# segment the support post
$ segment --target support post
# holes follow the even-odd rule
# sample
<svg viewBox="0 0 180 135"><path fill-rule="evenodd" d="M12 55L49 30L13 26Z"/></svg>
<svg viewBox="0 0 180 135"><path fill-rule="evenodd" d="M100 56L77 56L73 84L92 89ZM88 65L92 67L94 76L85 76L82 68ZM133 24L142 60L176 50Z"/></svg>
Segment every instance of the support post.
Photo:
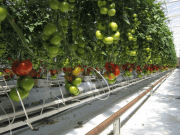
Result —
<svg viewBox="0 0 180 135"><path fill-rule="evenodd" d="M120 118L116 119L113 123L113 131L114 135L120 135L120 131L121 125Z"/></svg>

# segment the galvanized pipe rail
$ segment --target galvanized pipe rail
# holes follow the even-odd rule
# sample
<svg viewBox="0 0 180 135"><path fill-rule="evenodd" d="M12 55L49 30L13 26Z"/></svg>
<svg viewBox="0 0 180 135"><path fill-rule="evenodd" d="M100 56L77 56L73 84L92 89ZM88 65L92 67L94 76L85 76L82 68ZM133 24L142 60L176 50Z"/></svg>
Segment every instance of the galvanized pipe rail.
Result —
<svg viewBox="0 0 180 135"><path fill-rule="evenodd" d="M112 124L114 122L118 120L119 120L120 116L121 116L126 112L134 105L142 98L148 93L152 91L153 90L153 86L154 87L159 84L159 83L163 81L172 74L174 70L172 71L168 74L166 75L158 81L145 91L141 94L135 98L135 99L130 102L125 106L118 111L112 115L107 119L101 123L93 129L84 135L97 135L99 134ZM119 129L121 126L122 125L119 125ZM119 131L120 133L120 128Z"/></svg>

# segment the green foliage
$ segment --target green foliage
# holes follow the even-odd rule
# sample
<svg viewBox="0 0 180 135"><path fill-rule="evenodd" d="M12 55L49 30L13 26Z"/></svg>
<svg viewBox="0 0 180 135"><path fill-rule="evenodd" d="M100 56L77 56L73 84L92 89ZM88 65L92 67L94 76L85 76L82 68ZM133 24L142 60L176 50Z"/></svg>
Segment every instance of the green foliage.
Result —
<svg viewBox="0 0 180 135"><path fill-rule="evenodd" d="M85 1L77 0L73 3L69 2L70 8L68 12L63 12L59 9L54 10L50 8L49 0L27 0L23 1L5 0L3 3L6 7L12 19L11 21L16 23L23 34L30 50L37 56L36 58L44 57L50 65L64 67L61 62L69 58L72 64L76 64L80 61L84 64L93 65L100 63L104 63L108 61L112 61L118 64L122 64L127 62L140 64L152 62L154 64L161 64L172 65L176 64L176 55L174 46L172 33L169 29L166 22L168 21L161 8L161 3L155 3L154 0L118 0L106 1L105 7L107 7L114 2L115 4L116 15L114 16L102 15L98 6L98 0L87 0ZM0 43L5 43L7 48L5 53L1 56L2 60L6 59L9 55L16 60L20 49L27 49L27 54L23 57L29 57L27 48L22 41L7 19L1 23L2 28L0 36ZM43 28L49 23L53 23L56 25L57 29L61 36L62 40L58 45L61 50L57 56L57 62L55 63L51 61L54 57L48 55L48 49L43 46L43 42L49 43L49 40L43 41L41 37L43 33ZM94 33L99 29L99 25L106 28L101 30L102 35L111 36L116 33L109 27L109 22L116 22L118 26L117 30L120 34L120 38L112 44L108 45L103 42L103 40L97 40ZM72 49L74 45L78 46L81 41L85 42L84 51L86 52L82 55ZM65 24L61 24L64 20Z"/></svg>

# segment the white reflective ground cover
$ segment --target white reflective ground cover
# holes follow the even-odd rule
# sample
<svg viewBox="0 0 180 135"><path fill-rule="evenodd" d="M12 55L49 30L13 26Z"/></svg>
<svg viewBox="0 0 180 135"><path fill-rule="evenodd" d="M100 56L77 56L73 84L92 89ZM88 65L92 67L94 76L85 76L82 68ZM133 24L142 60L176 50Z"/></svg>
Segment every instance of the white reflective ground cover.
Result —
<svg viewBox="0 0 180 135"><path fill-rule="evenodd" d="M180 83L180 69L176 69L158 89L153 95L134 115L126 124L122 127L121 132L122 135L180 135Z"/></svg>

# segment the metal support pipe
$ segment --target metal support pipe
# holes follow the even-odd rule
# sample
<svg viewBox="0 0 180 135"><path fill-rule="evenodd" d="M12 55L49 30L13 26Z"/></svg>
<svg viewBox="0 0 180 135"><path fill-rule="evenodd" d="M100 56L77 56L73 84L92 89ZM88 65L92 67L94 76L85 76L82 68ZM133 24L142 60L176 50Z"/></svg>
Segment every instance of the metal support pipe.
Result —
<svg viewBox="0 0 180 135"><path fill-rule="evenodd" d="M113 123L113 131L114 135L120 135L120 131L121 125L120 118L116 119Z"/></svg>

